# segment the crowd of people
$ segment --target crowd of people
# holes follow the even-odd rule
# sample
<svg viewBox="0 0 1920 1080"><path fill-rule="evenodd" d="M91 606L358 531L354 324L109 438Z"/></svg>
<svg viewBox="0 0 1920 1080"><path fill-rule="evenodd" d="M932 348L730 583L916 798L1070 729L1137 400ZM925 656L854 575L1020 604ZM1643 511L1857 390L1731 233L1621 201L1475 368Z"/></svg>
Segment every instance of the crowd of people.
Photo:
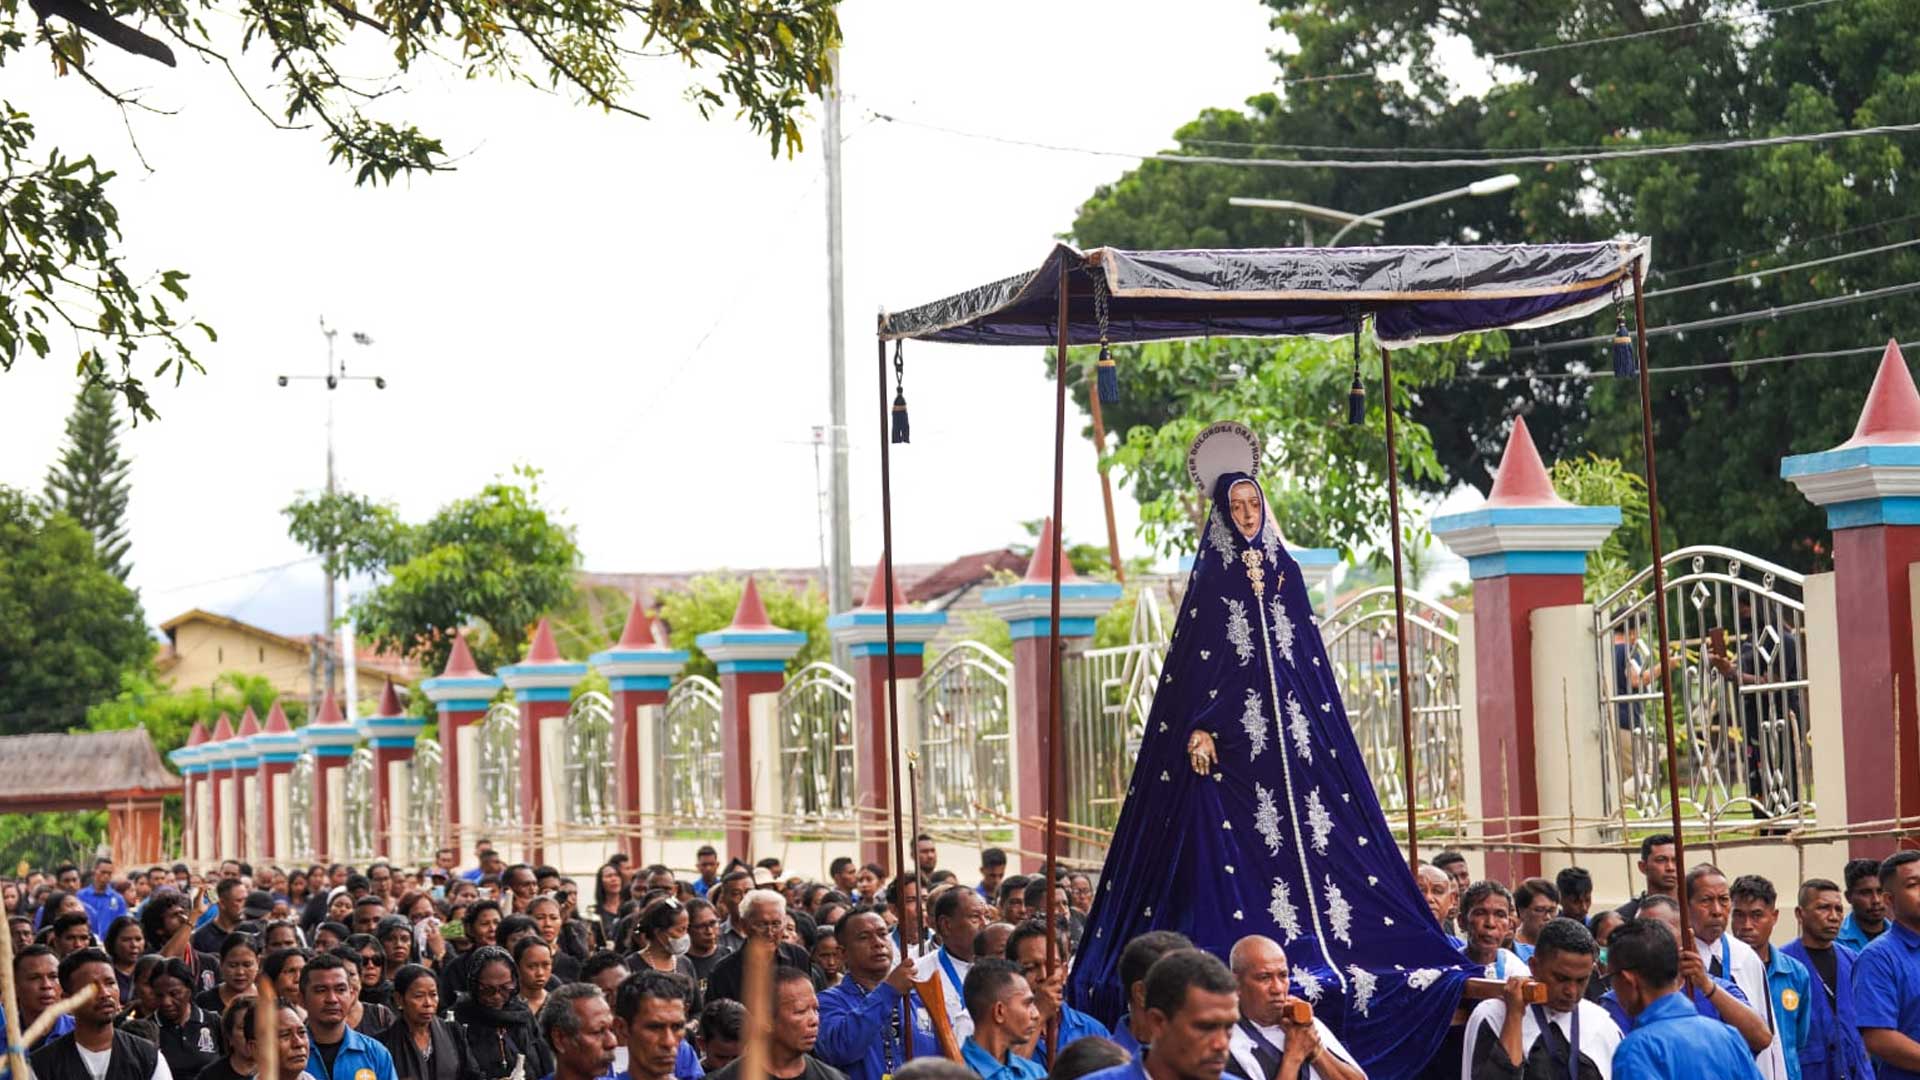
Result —
<svg viewBox="0 0 1920 1080"><path fill-rule="evenodd" d="M1219 1080L1361 1080L1365 1062L1313 1013L1281 945L1259 934L1204 950L1170 930L1140 934L1120 955L1127 1010L1110 1026L1063 1001L1066 976L1095 893L1087 874L1009 875L1005 854L989 848L973 881L941 868L933 839L917 837L910 875L837 858L826 882L786 874L777 860L723 865L712 847L701 848L691 876L615 857L585 887L551 867L508 863L483 840L476 868L460 869L450 848L429 867L319 865L287 869L228 861L203 877L182 863L127 871L102 858L84 872L71 864L0 885L10 930L18 1032L60 1013L24 1051L39 1080L651 1080L735 1079L752 1029L766 1032L757 1068L776 1080ZM1813 877L1793 890L1797 937L1774 947L1781 897L1766 878L1677 865L1671 837L1649 836L1640 847L1644 891L1617 909L1594 910L1592 876L1577 867L1514 884L1471 880L1465 857L1447 851L1416 870L1432 913L1485 984L1426 1070L1429 1076L1477 1080L1697 1077L1780 1080L1920 1080L1920 851L1847 863L1841 882ZM772 955L762 992L747 967L750 940ZM1058 919L1044 919L1050 887Z"/></svg>

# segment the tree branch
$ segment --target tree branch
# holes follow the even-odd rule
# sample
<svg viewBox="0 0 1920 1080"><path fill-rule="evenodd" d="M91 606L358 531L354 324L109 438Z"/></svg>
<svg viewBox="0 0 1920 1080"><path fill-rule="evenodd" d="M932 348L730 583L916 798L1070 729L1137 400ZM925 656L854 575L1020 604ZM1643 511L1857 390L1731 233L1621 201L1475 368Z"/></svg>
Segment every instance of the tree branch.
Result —
<svg viewBox="0 0 1920 1080"><path fill-rule="evenodd" d="M57 16L105 42L128 52L155 60L171 67L176 65L174 54L166 44L134 28L119 22L104 12L86 5L83 0L30 0L31 6L42 22L51 17Z"/></svg>
<svg viewBox="0 0 1920 1080"><path fill-rule="evenodd" d="M351 21L360 23L384 33L390 33L390 28L386 23L360 13L340 0L326 0L328 6Z"/></svg>

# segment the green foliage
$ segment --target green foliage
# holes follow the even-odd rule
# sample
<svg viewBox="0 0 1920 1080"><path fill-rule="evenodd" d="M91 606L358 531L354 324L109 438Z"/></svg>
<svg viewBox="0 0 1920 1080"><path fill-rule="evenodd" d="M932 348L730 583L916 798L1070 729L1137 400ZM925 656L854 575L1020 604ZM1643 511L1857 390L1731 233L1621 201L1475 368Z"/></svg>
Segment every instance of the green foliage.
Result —
<svg viewBox="0 0 1920 1080"><path fill-rule="evenodd" d="M1550 474L1555 491L1564 499L1582 505L1620 507L1623 525L1612 533L1597 551L1588 554L1584 587L1585 599L1593 603L1626 583L1638 569L1650 562L1650 550L1643 546L1649 514L1644 478L1624 468L1618 460L1591 455L1581 458L1568 458L1555 463ZM1666 541L1673 545L1674 537L1669 534Z"/></svg>
<svg viewBox="0 0 1920 1080"><path fill-rule="evenodd" d="M1490 0L1434 8L1392 0L1266 0L1291 43L1273 55L1285 92L1257 95L1240 108L1206 110L1174 134L1180 152L1305 158L1298 145L1331 147L1338 158L1384 149L1401 158L1550 146L1624 147L1862 127L1920 117L1920 26L1901 0L1865 0L1701 23L1705 8L1591 0L1552 5ZM1904 185L1907 143L1888 137L1828 143L1515 169L1523 183L1506 196L1456 199L1385 219L1384 228L1353 233L1353 243L1563 242L1637 233L1652 237L1654 290L1894 243L1919 235ZM1652 379L1664 518L1676 532L1803 568L1817 568L1828 548L1822 515L1777 474L1781 455L1828 448L1847 438L1874 372L1870 357L1696 371ZM1440 192L1474 176L1455 170L1264 169L1146 162L1093 192L1070 229L1076 242L1127 247L1264 246L1325 242L1328 227L1295 215L1228 206L1231 195L1285 198L1357 212ZM1639 404L1634 384L1535 377L1608 366L1602 348L1511 356L1489 347L1460 358L1459 374L1492 378L1427 382L1410 394L1412 415L1428 427L1440 469L1407 478L1433 490L1468 481L1486 490L1513 414L1523 413L1546 460L1598 454L1641 472ZM1874 345L1920 324L1920 297L1909 295L1814 315L1758 321L1654 341L1645 360L1658 367ZM1919 248L1648 299L1649 323L1665 324L1849 293L1920 278ZM1668 29L1598 47L1530 52L1501 60L1498 84L1482 94L1460 93L1436 69L1443 41L1451 62L1463 46L1480 60L1556 42ZM1123 358L1124 402L1107 410L1108 425L1122 432L1180 415L1181 398L1151 383L1137 389ZM1524 341L1609 331L1611 311L1589 321L1525 335ZM1369 77L1376 68L1407 71L1406 79Z"/></svg>
<svg viewBox="0 0 1920 1080"><path fill-rule="evenodd" d="M337 565L386 575L384 581L356 598L351 608L360 638L375 647L412 657L429 673L443 670L455 631L470 627L469 645L484 671L519 660L536 620L572 601L579 551L573 533L540 502L539 471L523 467L485 487L478 495L451 503L421 525L402 524L391 510L352 494L304 497L286 508L290 535L316 554L334 545Z"/></svg>
<svg viewBox="0 0 1920 1080"><path fill-rule="evenodd" d="M1349 557L1384 532L1388 506L1384 477L1384 429L1377 353L1363 357L1360 372L1371 388L1365 424L1348 426L1345 413L1353 362L1350 345L1295 339L1267 341L1229 339L1159 343L1117 350L1128 401L1138 399L1133 423L1112 458L1140 505L1142 537L1157 550L1166 554L1194 552L1207 508L1206 495L1193 489L1184 460L1192 440L1207 424L1228 418L1246 423L1264 439L1261 480L1283 532L1292 545L1340 547ZM1403 413L1418 388L1448 377L1458 364L1484 350L1488 340L1472 336L1442 346L1395 351L1396 390ZM1404 419L1398 423L1399 462L1405 477L1432 480L1440 476L1430 433L1419 423Z"/></svg>
<svg viewBox="0 0 1920 1080"><path fill-rule="evenodd" d="M691 658L684 671L717 679L717 666L696 644L697 636L730 626L746 582L741 578L719 574L694 577L683 590L663 593L660 598L660 613L670 628L670 646L691 651ZM789 674L812 662L831 657L831 640L826 627L828 607L825 596L816 590L796 591L777 581L757 580L756 585L771 624L783 629L803 631L808 641L785 666Z"/></svg>
<svg viewBox="0 0 1920 1080"><path fill-rule="evenodd" d="M86 710L85 728L94 732L145 727L162 756L185 744L195 721L203 722L210 731L221 714L227 714L237 726L243 713L250 707L263 725L276 698L293 726L305 722L306 702L291 696L282 698L266 677L238 672L221 673L212 687L194 687L176 690L162 685L145 673L129 672L123 675L119 694Z"/></svg>
<svg viewBox="0 0 1920 1080"><path fill-rule="evenodd" d="M272 128L319 132L330 162L343 165L360 185L455 168L441 141L398 115L404 92L418 79L494 77L641 119L629 73L641 58L678 59L689 74L684 96L707 118L719 112L744 121L776 154L799 151L804 109L832 80L831 57L840 40L836 0L656 0L650 3L592 0L563 4L462 0L449 4L413 4L390 0L291 0L279 3L50 0L0 3L0 68L31 63L30 48L121 111L143 106L138 91L110 88L89 69L90 51L104 44L173 67L176 46L226 70L242 100ZM200 369L184 329L214 334L206 325L177 319L167 304L186 301L185 274L173 269L141 282L121 262L119 217L106 189L114 174L58 148L47 149L40 165L29 113L10 102L0 105L0 370L26 353L48 357L54 336L79 338L78 369L90 379L123 395L136 418L155 418L145 383L133 372L138 350L152 350L153 379ZM270 71L278 103L260 99L254 71Z"/></svg>
<svg viewBox="0 0 1920 1080"><path fill-rule="evenodd" d="M571 660L585 660L593 653L607 649L621 638L633 599L628 593L614 586L577 583L567 604L552 613L551 624L557 646L562 655Z"/></svg>
<svg viewBox="0 0 1920 1080"><path fill-rule="evenodd" d="M137 596L102 563L92 535L70 517L17 490L0 486L0 735L63 731L80 723L89 707L117 693L123 672L145 668L154 652Z"/></svg>
<svg viewBox="0 0 1920 1080"><path fill-rule="evenodd" d="M1080 576L1100 580L1112 580L1114 576L1109 549L1103 544L1079 543L1068 539L1062 544L1067 563ZM1032 540L1028 543L1009 545L1009 549L1030 561L1046 519L1039 518L1020 522L1021 526ZM1122 562L1129 574L1144 572L1153 563L1150 558L1137 557Z"/></svg>
<svg viewBox="0 0 1920 1080"><path fill-rule="evenodd" d="M32 813L0 815L0 867L10 874L25 868L49 868L68 862L85 866L105 842L108 827L106 810L94 811Z"/></svg>
<svg viewBox="0 0 1920 1080"><path fill-rule="evenodd" d="M964 637L982 644L1009 660L1013 659L1013 645L1010 626L1006 621L991 610L983 608L962 612L962 622L965 628Z"/></svg>
<svg viewBox="0 0 1920 1080"><path fill-rule="evenodd" d="M132 566L126 559L130 545L125 519L130 461L121 455L118 440L120 426L114 394L99 385L83 383L66 424L67 445L47 475L45 498L48 505L67 514L93 535L102 563L124 583Z"/></svg>

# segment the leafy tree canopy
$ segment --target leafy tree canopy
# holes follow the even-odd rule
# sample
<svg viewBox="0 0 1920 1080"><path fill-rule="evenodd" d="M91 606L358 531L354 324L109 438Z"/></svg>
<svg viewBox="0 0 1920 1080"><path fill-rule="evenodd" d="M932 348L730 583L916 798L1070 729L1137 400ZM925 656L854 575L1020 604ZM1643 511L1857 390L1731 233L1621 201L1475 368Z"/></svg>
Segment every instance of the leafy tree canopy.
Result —
<svg viewBox="0 0 1920 1080"><path fill-rule="evenodd" d="M1631 0L1572 0L1564 5L1482 0L1442 7L1372 0L1329 6L1310 0L1266 0L1293 43L1273 55L1281 87L1234 108L1206 110L1173 135L1179 152L1242 157L1474 157L1485 151L1638 146L1854 128L1920 119L1920 32L1902 0L1860 0L1769 14L1687 2L1662 7ZM1920 273L1920 248L1910 247L1775 274L1776 268L1911 239L1919 222L1901 183L1908 141L1876 136L1814 145L1513 167L1523 183L1500 197L1453 199L1356 232L1348 243L1551 242L1641 233L1654 241L1649 323L1658 326L1914 281ZM1656 374L1654 407L1664 516L1678 533L1807 568L1825 551L1823 518L1777 472L1782 454L1832 447L1848 435L1874 372L1870 356ZM1429 488L1489 484L1512 415L1523 413L1548 460L1598 454L1640 471L1638 397L1629 383L1545 377L1607 366L1600 349L1522 353L1520 345L1610 330L1611 312L1586 323L1513 336L1514 352L1488 347L1460 357L1454 379L1412 383L1408 406L1431 434L1439 469L1408 477ZM1298 216L1228 206L1230 196L1282 197L1358 213L1446 190L1507 169L1277 169L1151 161L1094 191L1071 225L1077 242L1135 247L1253 246L1326 242L1328 226ZM1878 345L1920 324L1920 301L1910 294L1809 315L1736 324L1651 342L1654 368ZM1496 85L1466 94L1439 72L1441 42L1495 65ZM1129 385L1116 431L1178 412L1179 397ZM1531 51L1571 41L1630 34L1607 44ZM1740 280L1664 295L1661 291L1738 275Z"/></svg>
<svg viewBox="0 0 1920 1080"><path fill-rule="evenodd" d="M698 636L730 625L744 590L745 579L722 574L694 577L683 590L664 593L660 599L661 615L670 628L671 647L690 651L691 657L685 672L717 679L717 665L695 644ZM797 591L776 580L756 579L756 586L771 622L780 628L807 633L807 642L785 667L790 674L810 663L831 658L831 641L826 625L828 608L825 596L815 589Z"/></svg>
<svg viewBox="0 0 1920 1080"><path fill-rule="evenodd" d="M0 486L0 735L64 731L81 723L89 707L119 692L123 672L145 668L154 651L138 597L101 562L92 535L70 517L17 490Z"/></svg>
<svg viewBox="0 0 1920 1080"><path fill-rule="evenodd" d="M300 725L306 718L306 702L293 696L282 697L266 677L238 672L223 673L211 687L172 688L160 684L147 672L130 671L123 674L119 694L86 710L85 728L95 732L145 727L162 756L184 745L196 720L211 729L223 712L236 723L249 707L263 723L277 699L291 724Z"/></svg>
<svg viewBox="0 0 1920 1080"><path fill-rule="evenodd" d="M289 0L283 3L149 0L97 4L84 0L0 0L0 68L49 60L58 73L83 81L121 111L144 108L137 90L111 85L94 64L103 45L172 68L180 55L221 68L267 126L318 134L330 162L346 167L358 185L451 169L454 161L440 140L405 118L403 93L415 78L448 72L468 78L492 77L564 94L602 109L644 119L648 102L637 101L629 72L645 59L679 60L691 74L685 96L705 115L731 113L767 140L773 153L801 148L800 113L831 80L831 53L840 40L836 0L588 0L567 4L463 0L453 3L410 3L405 0ZM119 248L122 225L107 188L114 175L83 150L44 144L25 106L0 100L0 330L0 371L28 353L44 359L69 336L79 339L79 366L89 377L122 393L137 419L155 417L145 385L135 371L136 354L147 357L155 379L200 368L192 350L198 335L213 339L212 328L182 318L172 307L187 300L185 272L170 269L144 280L126 265ZM247 55L266 59L271 85L252 80Z"/></svg>
<svg viewBox="0 0 1920 1080"><path fill-rule="evenodd" d="M355 599L351 611L360 637L378 648L407 655L433 674L443 670L455 631L470 627L469 644L481 668L489 671L520 659L537 619L572 602L579 551L572 531L541 503L537 469L520 468L471 497L455 501L418 526L402 522L392 508L349 493L303 497L286 508L290 536L323 557L329 572L375 573L385 579Z"/></svg>
<svg viewBox="0 0 1920 1080"><path fill-rule="evenodd" d="M49 505L63 511L94 536L101 561L124 583L132 567L127 558L130 545L125 518L129 491L127 475L131 462L120 453L117 399L108 389L88 382L80 388L66 426L67 445L48 473L45 498Z"/></svg>

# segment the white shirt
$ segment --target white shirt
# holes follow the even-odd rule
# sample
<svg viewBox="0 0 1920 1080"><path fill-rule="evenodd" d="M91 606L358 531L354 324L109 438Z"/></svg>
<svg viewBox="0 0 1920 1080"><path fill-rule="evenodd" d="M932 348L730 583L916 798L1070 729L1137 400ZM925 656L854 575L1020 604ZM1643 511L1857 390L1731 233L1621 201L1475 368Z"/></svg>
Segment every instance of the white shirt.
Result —
<svg viewBox="0 0 1920 1080"><path fill-rule="evenodd" d="M1580 1042L1578 1048L1581 1057L1592 1062L1603 1080L1611 1080L1611 1058L1624 1036L1612 1018L1602 1006L1583 999L1577 1005L1580 1021ZM1507 1017L1505 1002L1499 999L1480 1002L1468 1019L1461 1072L1462 1080L1470 1080L1478 1040L1486 1025L1491 1025L1492 1037L1497 1039ZM1542 1032L1533 1010L1529 1007L1522 1015L1522 1062L1512 1063L1524 1066L1524 1057L1529 1053ZM1548 1012L1549 1020L1571 1044L1571 1024L1574 1012Z"/></svg>
<svg viewBox="0 0 1920 1080"><path fill-rule="evenodd" d="M1502 948L1497 950L1496 960L1484 966L1484 978L1503 980L1516 976L1531 977L1530 967L1518 955L1510 950Z"/></svg>
<svg viewBox="0 0 1920 1080"><path fill-rule="evenodd" d="M974 1027L971 1016L966 1012L963 991L965 979L973 966L972 962L953 956L942 947L919 954L915 964L915 982L925 982L938 972L943 984L943 996L949 1021L956 1040L963 1041L973 1033ZM941 961L943 957L952 966L953 974L949 975ZM953 975L958 975L959 983L955 983Z"/></svg>
<svg viewBox="0 0 1920 1080"><path fill-rule="evenodd" d="M86 1069L94 1080L105 1080L110 1061L112 1049L110 1044L107 1050L93 1051L81 1045L75 1040L75 1046ZM171 1080L171 1071L163 1054L157 1054L155 1066L149 1080Z"/></svg>
<svg viewBox="0 0 1920 1080"><path fill-rule="evenodd" d="M1230 1033L1229 1052L1247 1076L1259 1080L1266 1075L1253 1052L1255 1043L1240 1024L1235 1024ZM1332 1054L1343 1062L1357 1069L1359 1065L1334 1034L1316 1015L1313 1020L1314 1028L1320 1039L1323 1052ZM1252 1025L1277 1049L1285 1051L1286 1032L1283 1027L1257 1024ZM1325 1078L1319 1066L1315 1064L1309 1068L1313 1075Z"/></svg>
<svg viewBox="0 0 1920 1080"><path fill-rule="evenodd" d="M1773 1039L1766 1049L1755 1055L1755 1063L1766 1080L1788 1080L1789 1075L1785 1061L1783 1045L1771 1007L1770 989L1767 982L1765 966L1753 949L1730 934L1723 934L1711 942L1696 934L1695 944L1704 964L1711 970L1714 962L1726 958L1722 976L1734 982L1746 997L1748 1007L1756 1012L1768 1026Z"/></svg>

